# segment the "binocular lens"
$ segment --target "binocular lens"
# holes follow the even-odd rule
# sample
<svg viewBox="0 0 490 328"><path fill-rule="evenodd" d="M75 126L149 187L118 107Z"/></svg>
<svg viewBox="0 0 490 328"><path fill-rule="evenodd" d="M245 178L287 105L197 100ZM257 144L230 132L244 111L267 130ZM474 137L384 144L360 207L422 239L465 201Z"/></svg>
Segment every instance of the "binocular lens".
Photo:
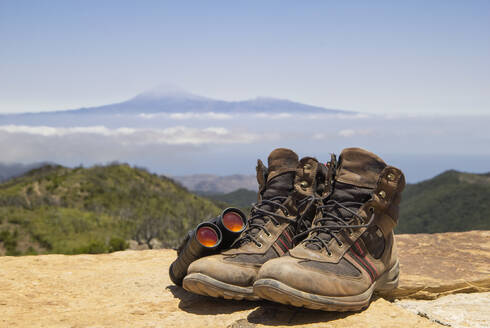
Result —
<svg viewBox="0 0 490 328"><path fill-rule="evenodd" d="M199 243L206 247L211 247L215 246L218 242L219 238L217 233L215 230L208 226L201 226L197 231L196 236Z"/></svg>
<svg viewBox="0 0 490 328"><path fill-rule="evenodd" d="M223 225L229 230L233 232L238 232L242 230L245 224L245 223L242 218L238 213L231 211L229 211L224 214L222 218Z"/></svg>
<svg viewBox="0 0 490 328"><path fill-rule="evenodd" d="M227 249L231 246L245 229L247 225L247 219L245 215L242 211L236 208L227 208L218 216L208 221L202 222L195 228L188 232L177 252L178 256L169 269L169 274L172 281L177 285L182 285L182 280L186 275L190 264L194 261L205 256L218 253L222 250Z"/></svg>

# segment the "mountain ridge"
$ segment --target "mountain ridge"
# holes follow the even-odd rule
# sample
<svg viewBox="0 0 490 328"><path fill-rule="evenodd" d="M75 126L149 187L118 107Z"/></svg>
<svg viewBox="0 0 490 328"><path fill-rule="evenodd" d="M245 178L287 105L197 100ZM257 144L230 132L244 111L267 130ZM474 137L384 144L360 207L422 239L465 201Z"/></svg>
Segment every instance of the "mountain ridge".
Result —
<svg viewBox="0 0 490 328"><path fill-rule="evenodd" d="M0 116L10 116L60 114L136 114L169 113L186 113L190 112L197 113L226 113L230 114L245 113L297 113L320 114L344 114L349 115L357 113L352 111L336 109L331 109L290 100L271 97L258 97L249 99L234 101L228 101L210 98L191 93L178 89L167 91L152 90L143 92L125 101L97 106L85 107L71 109L40 112L33 112L14 114L4 114Z"/></svg>
<svg viewBox="0 0 490 328"><path fill-rule="evenodd" d="M12 178L20 176L32 170L43 166L49 164L49 162L39 162L35 163L26 164L20 163L0 163L0 183L8 180Z"/></svg>
<svg viewBox="0 0 490 328"><path fill-rule="evenodd" d="M159 97L150 97L139 95L126 101L118 103L87 108L83 108L70 110L72 112L97 114L118 113L182 113L188 112L199 113L210 113L208 112L233 114L238 113L293 113L338 114L355 114L353 112L342 110L324 108L319 106L309 105L289 100L269 97L259 97L251 99L236 101L232 101L218 100L200 96L184 97L167 96Z"/></svg>

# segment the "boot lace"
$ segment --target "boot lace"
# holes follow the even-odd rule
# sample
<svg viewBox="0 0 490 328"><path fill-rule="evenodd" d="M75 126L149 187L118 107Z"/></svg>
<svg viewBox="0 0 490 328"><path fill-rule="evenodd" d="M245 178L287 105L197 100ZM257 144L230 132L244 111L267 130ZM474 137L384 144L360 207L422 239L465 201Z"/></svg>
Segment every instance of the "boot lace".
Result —
<svg viewBox="0 0 490 328"><path fill-rule="evenodd" d="M362 203L349 201L340 202L336 200L330 199L325 204L317 207L319 208L325 216L314 221L314 226L299 235L294 237L298 239L306 235L310 236L303 241L304 245L314 244L326 250L329 256L332 254L328 247L328 242L332 239L334 239L340 247L343 245L338 235L342 229L347 229L350 235L354 229L356 229L370 226L374 219L374 209L370 208L371 215L367 223L365 223L364 218L355 211L350 208L351 207L359 208L364 204ZM351 217L347 218L336 215L340 209L342 209L353 215Z"/></svg>
<svg viewBox="0 0 490 328"><path fill-rule="evenodd" d="M254 242L258 247L262 247L262 245L255 237L260 231L264 231L268 237L272 234L266 229L265 224L270 220L276 226L280 225L279 220L284 220L290 223L295 223L300 226L305 230L308 228L307 224L304 219L305 215L316 200L318 199L313 196L306 197L297 203L298 212L299 214L301 208L305 207L305 210L302 215L298 215L294 220L286 216L290 214L288 208L283 203L289 198L285 196L276 196L269 199L262 199L259 203L255 203L252 205L251 216L249 220L249 224L247 228L238 239L234 242L232 246L240 246L249 241ZM276 210L280 208L285 215L278 214L273 212L272 209ZM263 205L268 205L272 210L265 209Z"/></svg>

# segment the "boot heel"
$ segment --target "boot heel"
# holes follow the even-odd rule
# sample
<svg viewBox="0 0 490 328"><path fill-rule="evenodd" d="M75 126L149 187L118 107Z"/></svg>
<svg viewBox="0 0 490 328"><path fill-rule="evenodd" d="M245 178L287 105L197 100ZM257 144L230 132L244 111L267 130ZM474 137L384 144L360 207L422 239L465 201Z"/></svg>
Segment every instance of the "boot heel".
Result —
<svg viewBox="0 0 490 328"><path fill-rule="evenodd" d="M392 267L380 276L376 283L375 291L380 292L386 292L394 289L398 286L399 278L399 262L397 261Z"/></svg>

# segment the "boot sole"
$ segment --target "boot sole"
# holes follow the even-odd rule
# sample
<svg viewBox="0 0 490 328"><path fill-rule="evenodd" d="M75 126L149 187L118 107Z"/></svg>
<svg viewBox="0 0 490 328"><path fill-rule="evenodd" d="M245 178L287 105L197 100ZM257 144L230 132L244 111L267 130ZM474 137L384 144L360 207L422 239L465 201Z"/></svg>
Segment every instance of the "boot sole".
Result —
<svg viewBox="0 0 490 328"><path fill-rule="evenodd" d="M260 279L256 281L253 287L255 294L264 299L287 305L292 305L296 307L304 307L310 309L328 311L337 311L341 312L348 311L356 311L364 309L368 307L371 297L375 291L384 293L397 287L399 276L399 265L398 261L395 265L384 273L364 292L360 294L351 296L337 296L333 297L320 295L304 292L289 286L279 281L272 279Z"/></svg>
<svg viewBox="0 0 490 328"><path fill-rule="evenodd" d="M253 287L243 287L225 283L212 278L206 275L199 273L191 273L186 276L183 281L183 288L188 291L196 294L218 298L238 300L251 300L253 301L261 299L254 293Z"/></svg>

